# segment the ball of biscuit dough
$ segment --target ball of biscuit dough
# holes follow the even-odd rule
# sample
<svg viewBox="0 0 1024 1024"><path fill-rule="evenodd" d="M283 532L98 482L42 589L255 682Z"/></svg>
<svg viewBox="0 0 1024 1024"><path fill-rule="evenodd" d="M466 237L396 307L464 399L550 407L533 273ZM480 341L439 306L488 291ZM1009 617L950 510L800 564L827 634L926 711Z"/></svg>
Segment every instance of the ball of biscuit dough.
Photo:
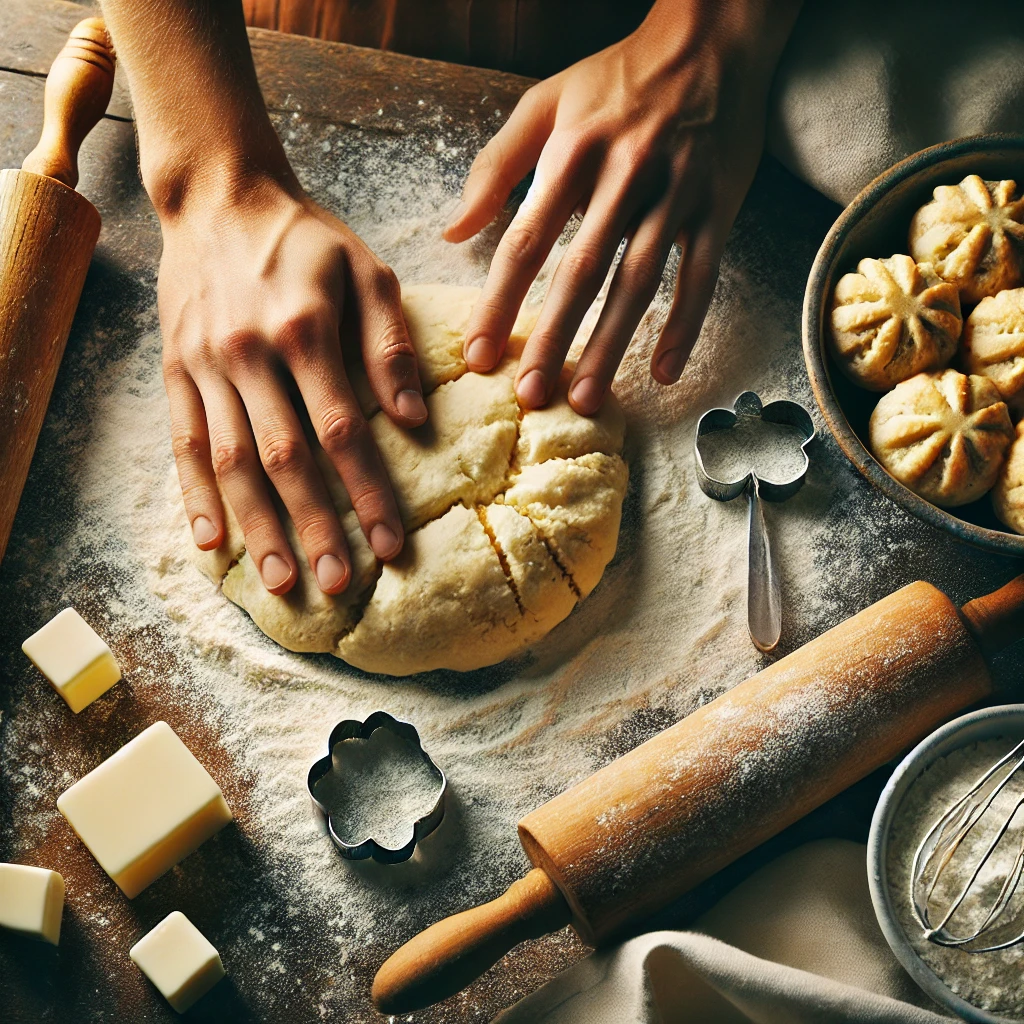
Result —
<svg viewBox="0 0 1024 1024"><path fill-rule="evenodd" d="M956 351L962 323L957 286L942 280L930 265L918 265L907 255L895 255L886 259L862 259L855 272L844 275L835 286L830 319L832 348L839 366L855 383L870 390L886 391L917 373L944 368Z"/></svg>
<svg viewBox="0 0 1024 1024"><path fill-rule="evenodd" d="M986 378L949 369L940 372L919 374L903 382L881 398L870 418L870 446L874 455L889 474L921 496L939 506L954 507L974 502L994 486L1015 433L1007 407L993 383Z"/></svg>
<svg viewBox="0 0 1024 1024"><path fill-rule="evenodd" d="M959 184L938 186L934 191L932 200L917 211L911 222L909 239L910 251L916 261L933 263L941 278L957 285L962 303L972 303L1003 290L1024 284L1024 200L1018 194L1014 180L987 181L974 174L966 176Z"/></svg>

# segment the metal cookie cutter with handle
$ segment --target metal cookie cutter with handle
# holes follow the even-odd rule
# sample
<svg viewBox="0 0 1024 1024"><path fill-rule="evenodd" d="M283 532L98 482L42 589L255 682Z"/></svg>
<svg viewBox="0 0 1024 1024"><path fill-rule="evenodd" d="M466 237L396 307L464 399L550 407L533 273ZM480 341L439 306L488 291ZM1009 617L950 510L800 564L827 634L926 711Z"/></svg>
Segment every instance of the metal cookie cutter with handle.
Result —
<svg viewBox="0 0 1024 1024"><path fill-rule="evenodd" d="M384 711L376 711L363 721L345 720L338 723L329 736L327 755L312 764L307 777L307 785L316 819L344 858L354 860L372 858L380 863L393 864L408 860L413 854L418 843L437 828L444 816L447 781L444 773L423 749L417 730L411 724L400 721ZM329 809L316 795L317 783L332 771L334 749L339 742L351 739L368 739L378 729L385 729L402 739L418 751L427 767L435 777L439 788L436 800L431 809L412 823L412 839L398 849L390 848L371 836L350 843L339 835Z"/></svg>
<svg viewBox="0 0 1024 1024"><path fill-rule="evenodd" d="M809 464L807 446L815 438L815 429L807 409L792 400L777 400L764 405L756 392L746 391L737 398L732 409L714 408L705 412L698 421L694 443L694 451L698 481L705 494L719 501L730 501L746 491L749 502L748 541L748 627L752 641L759 650L770 653L780 641L782 618L780 585L763 514L761 499L780 503L794 495L803 485ZM798 473L781 481L762 480L752 468L736 480L724 481L713 478L706 471L700 448L702 436L734 428L742 417L751 417L796 428L803 437L800 447L804 465Z"/></svg>

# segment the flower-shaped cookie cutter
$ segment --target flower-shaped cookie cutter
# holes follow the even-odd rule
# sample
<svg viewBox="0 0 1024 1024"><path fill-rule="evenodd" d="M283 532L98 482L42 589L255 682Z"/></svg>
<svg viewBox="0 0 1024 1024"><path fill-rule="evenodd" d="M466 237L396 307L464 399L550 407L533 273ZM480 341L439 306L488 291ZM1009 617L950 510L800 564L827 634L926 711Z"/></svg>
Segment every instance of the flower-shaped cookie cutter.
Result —
<svg viewBox="0 0 1024 1024"><path fill-rule="evenodd" d="M376 711L363 721L343 720L332 729L328 742L327 755L317 761L310 767L307 778L307 788L313 805L314 815L321 828L328 834L343 858L354 860L373 859L381 863L392 864L403 862L411 858L418 843L437 828L444 816L447 781L444 773L424 750L417 730L410 724L399 720L384 711ZM390 848L372 836L349 843L338 834L330 810L316 797L316 784L333 770L333 751L339 742L351 739L367 739L378 729L386 729L407 742L418 751L427 767L437 780L439 787L437 799L429 812L413 822L413 837L407 844L397 849Z"/></svg>
<svg viewBox="0 0 1024 1024"><path fill-rule="evenodd" d="M764 653L773 652L781 637L782 616L780 584L765 523L761 499L781 503L796 494L804 483L809 463L807 447L815 436L815 428L807 408L793 401L779 400L764 405L756 392L745 391L736 399L732 409L714 408L705 412L698 421L694 442L694 452L698 482L706 495L718 501L730 501L745 492L748 497L748 627L753 644ZM724 481L711 477L706 470L700 449L701 438L711 433L733 429L742 417L754 417L772 423L795 427L803 437L800 447L804 465L798 473L780 482L763 479L751 469L739 479Z"/></svg>

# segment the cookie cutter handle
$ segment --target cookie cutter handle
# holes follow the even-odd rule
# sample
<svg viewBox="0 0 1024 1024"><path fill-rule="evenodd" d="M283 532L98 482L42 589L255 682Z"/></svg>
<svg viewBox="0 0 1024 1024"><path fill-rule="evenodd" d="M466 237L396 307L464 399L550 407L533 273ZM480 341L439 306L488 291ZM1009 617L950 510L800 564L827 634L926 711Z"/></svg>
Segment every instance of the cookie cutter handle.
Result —
<svg viewBox="0 0 1024 1024"><path fill-rule="evenodd" d="M781 588L765 521L759 479L753 474L747 487L748 503L748 629L753 643L761 652L770 653L777 647L781 636L782 620Z"/></svg>

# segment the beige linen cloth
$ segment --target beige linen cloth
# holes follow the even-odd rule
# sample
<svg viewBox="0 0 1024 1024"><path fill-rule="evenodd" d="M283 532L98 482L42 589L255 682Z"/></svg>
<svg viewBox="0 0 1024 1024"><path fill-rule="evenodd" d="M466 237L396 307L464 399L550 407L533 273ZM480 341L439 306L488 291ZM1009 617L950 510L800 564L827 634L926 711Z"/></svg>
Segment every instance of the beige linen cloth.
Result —
<svg viewBox="0 0 1024 1024"><path fill-rule="evenodd" d="M501 1015L501 1024L734 1024L823 1024L834 1021L873 1024L925 1024L944 1020L894 959L877 925L868 895L864 847L844 840L823 840L795 850L758 871L697 922L694 931L652 933L592 955ZM876 175L916 150L953 138L995 131L1024 132L1024 1L976 3L808 0L780 65L771 101L766 148L795 174L843 205Z"/></svg>
<svg viewBox="0 0 1024 1024"><path fill-rule="evenodd" d="M1011 0L807 0L777 71L770 108L766 148L794 173L837 202L847 204L866 183L900 159L930 145L958 137L991 132L1024 132L1024 2Z"/></svg>
<svg viewBox="0 0 1024 1024"><path fill-rule="evenodd" d="M693 930L653 932L591 955L497 1017L500 1024L821 1024L852 1021L861 1024L937 1024L951 1019L940 1014L906 974L889 949L875 919L868 892L865 846L847 840L825 839L795 849L755 872L695 923Z"/></svg>

